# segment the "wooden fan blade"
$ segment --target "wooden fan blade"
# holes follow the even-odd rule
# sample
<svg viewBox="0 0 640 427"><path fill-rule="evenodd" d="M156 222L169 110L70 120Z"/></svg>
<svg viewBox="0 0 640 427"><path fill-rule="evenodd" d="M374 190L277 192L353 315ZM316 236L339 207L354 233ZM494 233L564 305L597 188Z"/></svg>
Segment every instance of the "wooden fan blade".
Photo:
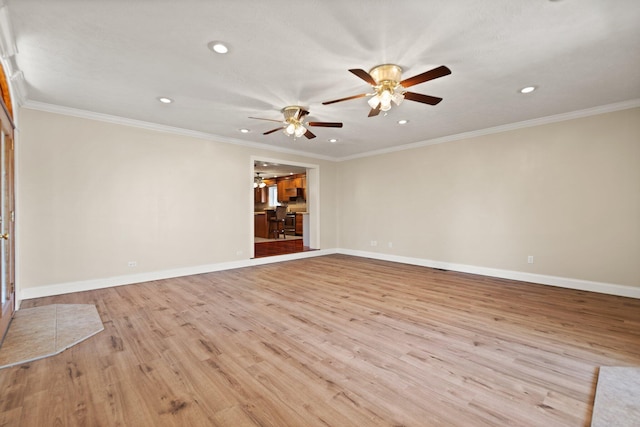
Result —
<svg viewBox="0 0 640 427"><path fill-rule="evenodd" d="M377 86L377 83L370 74L365 71L366 70L358 69L349 69L349 71L355 75L368 83L373 86Z"/></svg>
<svg viewBox="0 0 640 427"><path fill-rule="evenodd" d="M268 135L284 128L280 127L263 133L263 135Z"/></svg>
<svg viewBox="0 0 640 427"><path fill-rule="evenodd" d="M299 109L295 115L295 119L298 120L299 120L303 117L309 114L309 112L303 109Z"/></svg>
<svg viewBox="0 0 640 427"><path fill-rule="evenodd" d="M430 96L412 92L404 92L404 99L415 101L427 104L434 105L438 104L442 99L442 98Z"/></svg>
<svg viewBox="0 0 640 427"><path fill-rule="evenodd" d="M365 93L363 94L362 94L351 96L344 98L339 99L325 102L321 103L324 105L327 105L335 103L349 100L356 99L364 97L368 95L369 94Z"/></svg>
<svg viewBox="0 0 640 427"><path fill-rule="evenodd" d="M308 130L307 130L304 135L307 139L312 139L316 137L316 135L311 132Z"/></svg>
<svg viewBox="0 0 640 427"><path fill-rule="evenodd" d="M327 127L332 127L339 128L343 127L343 123L337 122L308 122L307 124L308 126Z"/></svg>
<svg viewBox="0 0 640 427"><path fill-rule="evenodd" d="M451 74L451 70L445 66L441 66L436 68L418 75L412 77L404 80L400 82L400 85L406 88L424 82Z"/></svg>
<svg viewBox="0 0 640 427"><path fill-rule="evenodd" d="M369 113L368 116L369 117L377 116L380 112L380 106L379 104L376 108L372 108Z"/></svg>
<svg viewBox="0 0 640 427"><path fill-rule="evenodd" d="M271 121L280 123L284 122L282 120L278 120L262 118L252 117L248 117L251 119L263 120L267 121Z"/></svg>

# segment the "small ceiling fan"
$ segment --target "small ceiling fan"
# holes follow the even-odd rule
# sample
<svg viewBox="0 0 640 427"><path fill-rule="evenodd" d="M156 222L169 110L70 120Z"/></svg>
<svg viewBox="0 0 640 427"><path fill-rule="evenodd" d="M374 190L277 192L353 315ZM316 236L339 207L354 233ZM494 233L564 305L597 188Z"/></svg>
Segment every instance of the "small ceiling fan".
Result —
<svg viewBox="0 0 640 427"><path fill-rule="evenodd" d="M284 116L284 120L264 119L266 118L248 117L254 119L272 121L282 123L282 126L263 133L263 135L268 135L282 129L287 136L294 136L294 138L298 138L304 136L308 139L316 138L316 135L314 134L305 127L304 118L310 112L303 107L299 106L286 106L281 111ZM344 123L336 122L307 122L305 126L330 127L341 128Z"/></svg>
<svg viewBox="0 0 640 427"><path fill-rule="evenodd" d="M445 66L441 66L409 78L401 80L402 70L400 66L392 64L384 64L372 68L369 73L361 69L349 69L350 72L370 84L374 88L374 93L365 93L325 102L321 103L324 105L370 96L368 103L371 107L368 117L376 116L382 111L388 111L391 107L391 101L398 105L405 99L432 105L438 104L442 98L406 91L406 88L431 80L451 74L451 70Z"/></svg>
<svg viewBox="0 0 640 427"><path fill-rule="evenodd" d="M262 188L266 187L266 184L261 176L261 172L256 172L256 177L255 175L254 180L253 187L256 188Z"/></svg>

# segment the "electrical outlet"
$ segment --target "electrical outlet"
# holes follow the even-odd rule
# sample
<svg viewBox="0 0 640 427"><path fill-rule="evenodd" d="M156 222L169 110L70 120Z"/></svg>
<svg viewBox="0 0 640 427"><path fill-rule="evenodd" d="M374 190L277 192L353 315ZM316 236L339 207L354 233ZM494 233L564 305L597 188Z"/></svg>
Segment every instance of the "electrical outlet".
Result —
<svg viewBox="0 0 640 427"><path fill-rule="evenodd" d="M376 245L377 247L377 241L375 240L371 240L371 246L375 247Z"/></svg>
<svg viewBox="0 0 640 427"><path fill-rule="evenodd" d="M241 250L237 250L236 253L237 256L239 256L243 255L243 251Z"/></svg>
<svg viewBox="0 0 640 427"><path fill-rule="evenodd" d="M533 264L534 262L534 257L532 256L528 256L527 261L529 264Z"/></svg>
<svg viewBox="0 0 640 427"><path fill-rule="evenodd" d="M128 263L128 267L137 267L137 261L129 261Z"/></svg>
<svg viewBox="0 0 640 427"><path fill-rule="evenodd" d="M393 246L392 242L388 242L388 248L392 248Z"/></svg>

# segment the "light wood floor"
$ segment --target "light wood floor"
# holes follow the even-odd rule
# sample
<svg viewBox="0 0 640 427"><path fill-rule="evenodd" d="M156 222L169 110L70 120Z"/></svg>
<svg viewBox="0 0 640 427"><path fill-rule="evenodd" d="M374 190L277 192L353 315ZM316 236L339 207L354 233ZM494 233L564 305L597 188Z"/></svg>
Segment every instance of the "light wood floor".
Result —
<svg viewBox="0 0 640 427"><path fill-rule="evenodd" d="M23 426L433 426L589 426L599 366L640 366L640 300L523 283L346 256L335 255L26 301L23 308L54 303L96 303L106 330L57 356L0 371L0 425Z"/></svg>

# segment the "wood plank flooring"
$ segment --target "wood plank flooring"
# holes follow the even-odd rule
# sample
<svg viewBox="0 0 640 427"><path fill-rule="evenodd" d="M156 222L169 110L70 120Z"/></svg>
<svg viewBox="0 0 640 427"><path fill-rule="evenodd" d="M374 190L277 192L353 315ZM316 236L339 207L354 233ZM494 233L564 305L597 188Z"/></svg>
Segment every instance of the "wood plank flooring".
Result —
<svg viewBox="0 0 640 427"><path fill-rule="evenodd" d="M105 325L103 332L54 357L0 371L0 426L485 426L589 426L599 366L640 366L640 300L524 283L340 255L333 255L25 301L24 308L54 303L95 303Z"/></svg>

